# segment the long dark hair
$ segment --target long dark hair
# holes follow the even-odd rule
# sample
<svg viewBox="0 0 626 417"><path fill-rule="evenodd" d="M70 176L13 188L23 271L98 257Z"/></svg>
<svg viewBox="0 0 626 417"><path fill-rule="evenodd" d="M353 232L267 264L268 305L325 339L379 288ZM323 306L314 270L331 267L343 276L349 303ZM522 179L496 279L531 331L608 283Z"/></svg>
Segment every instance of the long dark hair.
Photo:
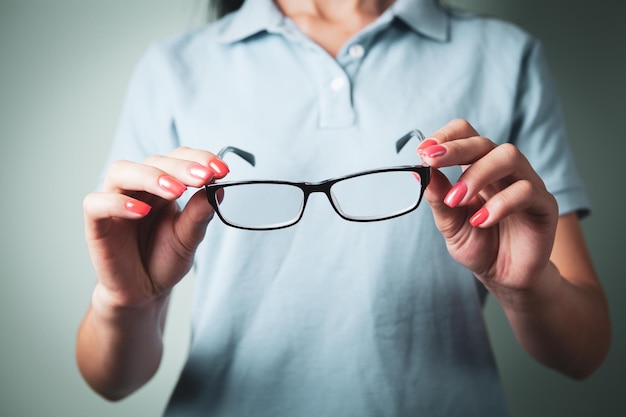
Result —
<svg viewBox="0 0 626 417"><path fill-rule="evenodd" d="M209 0L209 13L216 18L220 18L231 12L238 10L243 4L244 0Z"/></svg>

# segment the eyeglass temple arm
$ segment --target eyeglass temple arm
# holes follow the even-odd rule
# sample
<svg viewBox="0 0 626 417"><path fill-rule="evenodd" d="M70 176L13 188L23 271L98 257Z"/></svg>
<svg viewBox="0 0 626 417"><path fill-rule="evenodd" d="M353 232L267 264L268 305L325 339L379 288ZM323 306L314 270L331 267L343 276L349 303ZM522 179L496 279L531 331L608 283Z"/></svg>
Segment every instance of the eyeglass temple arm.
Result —
<svg viewBox="0 0 626 417"><path fill-rule="evenodd" d="M228 153L233 153L237 155L249 163L254 167L256 163L254 155L237 147L229 146L223 148L218 152L217 156L221 159ZM396 141L396 152L399 153L403 148L411 139L415 138L419 141L421 141L425 138L421 131L413 129Z"/></svg>
<svg viewBox="0 0 626 417"><path fill-rule="evenodd" d="M417 130L418 129L413 129L396 141L396 152L399 153L408 142L413 138L417 138L418 141L422 142L425 138L421 131Z"/></svg>
<svg viewBox="0 0 626 417"><path fill-rule="evenodd" d="M218 152L217 156L221 159L228 153L233 153L237 155L249 163L250 165L255 166L255 157L253 154L233 146L228 146L223 148Z"/></svg>

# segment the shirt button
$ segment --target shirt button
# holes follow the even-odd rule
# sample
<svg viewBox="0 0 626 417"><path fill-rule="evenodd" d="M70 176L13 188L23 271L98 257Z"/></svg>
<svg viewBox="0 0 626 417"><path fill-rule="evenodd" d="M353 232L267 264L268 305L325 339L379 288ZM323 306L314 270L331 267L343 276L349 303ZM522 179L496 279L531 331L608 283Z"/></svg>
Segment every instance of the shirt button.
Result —
<svg viewBox="0 0 626 417"><path fill-rule="evenodd" d="M333 78L330 83L330 87L332 91L338 91L342 89L346 84L346 79L342 76L338 76L334 78Z"/></svg>
<svg viewBox="0 0 626 417"><path fill-rule="evenodd" d="M350 46L348 50L348 54L353 58L358 59L363 57L365 52L365 51L364 47L360 44L354 44Z"/></svg>

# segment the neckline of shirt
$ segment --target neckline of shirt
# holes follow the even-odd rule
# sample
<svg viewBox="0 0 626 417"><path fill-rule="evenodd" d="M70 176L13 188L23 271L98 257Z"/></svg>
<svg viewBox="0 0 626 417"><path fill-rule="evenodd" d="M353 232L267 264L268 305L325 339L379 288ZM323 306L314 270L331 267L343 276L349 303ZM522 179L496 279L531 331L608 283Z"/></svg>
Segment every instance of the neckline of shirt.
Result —
<svg viewBox="0 0 626 417"><path fill-rule="evenodd" d="M240 9L224 18L224 25L219 36L219 40L224 43L235 43L246 39L262 32L279 32L283 30L286 18L272 0L246 0ZM396 0L372 25L380 25L379 20L397 18L404 22L407 26L416 32L438 41L447 41L449 37L449 16L437 0Z"/></svg>

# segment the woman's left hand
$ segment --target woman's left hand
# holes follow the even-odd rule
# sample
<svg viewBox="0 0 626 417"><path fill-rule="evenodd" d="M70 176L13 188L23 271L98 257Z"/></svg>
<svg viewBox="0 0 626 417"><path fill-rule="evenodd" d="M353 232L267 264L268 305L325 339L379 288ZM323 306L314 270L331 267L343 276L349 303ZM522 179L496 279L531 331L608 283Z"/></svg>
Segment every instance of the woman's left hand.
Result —
<svg viewBox="0 0 626 417"><path fill-rule="evenodd" d="M424 141L418 148L418 153L433 169L433 177L424 195L433 210L436 224L446 241L449 252L455 260L468 268L491 290L522 290L534 288L541 284L540 278L550 265L550 259L558 218L558 210L556 200L547 190L542 180L519 150L512 144L497 145L489 139L480 136L466 120L453 120ZM437 168L462 165L465 171L453 186Z"/></svg>

